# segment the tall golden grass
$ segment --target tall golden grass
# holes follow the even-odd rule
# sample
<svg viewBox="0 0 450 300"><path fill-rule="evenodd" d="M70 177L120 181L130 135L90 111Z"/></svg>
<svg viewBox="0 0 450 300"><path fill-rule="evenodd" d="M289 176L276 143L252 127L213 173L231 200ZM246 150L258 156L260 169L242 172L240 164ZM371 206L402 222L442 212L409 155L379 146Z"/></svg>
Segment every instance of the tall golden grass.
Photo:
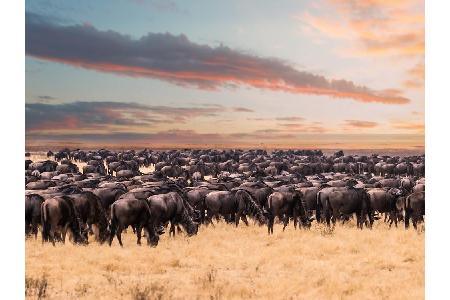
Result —
<svg viewBox="0 0 450 300"><path fill-rule="evenodd" d="M283 233L281 225L275 225L275 235L268 236L266 227L240 225L237 229L232 225L219 223L213 227L201 227L197 236L187 238L183 234L170 238L164 234L156 248L136 245L136 239L131 230L123 235L124 247L120 247L115 239L112 247L91 243L87 246L75 246L68 242L53 247L49 244L41 245L41 239L28 238L26 242L26 277L29 282L46 281L45 295L52 299L251 299L424 299L424 231L406 230L402 227L389 229L383 222L378 222L372 230L358 230L353 223L337 225L334 231L327 230L321 225L314 224L310 230L294 230L292 223Z"/></svg>

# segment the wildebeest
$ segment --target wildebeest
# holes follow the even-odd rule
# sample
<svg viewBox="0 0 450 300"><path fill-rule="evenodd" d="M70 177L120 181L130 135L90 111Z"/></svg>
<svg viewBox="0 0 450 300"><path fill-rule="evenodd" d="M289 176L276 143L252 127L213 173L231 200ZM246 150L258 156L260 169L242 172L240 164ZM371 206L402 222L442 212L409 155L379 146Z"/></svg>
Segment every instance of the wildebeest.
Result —
<svg viewBox="0 0 450 300"><path fill-rule="evenodd" d="M93 191L94 194L99 197L104 210L108 212L111 205L113 203L122 195L126 193L126 189L124 188L114 187L112 188L107 187L103 188L98 188L94 190ZM109 214L107 214L108 216L106 217L110 218Z"/></svg>
<svg viewBox="0 0 450 300"><path fill-rule="evenodd" d="M65 195L63 196L58 196L47 199L41 204L41 213L42 235L43 242L50 240L54 246L55 244L55 233L59 231L62 235L62 241L64 244L67 230L70 230L72 234L74 242L80 244L87 244L87 231L82 228L81 223L71 198Z"/></svg>
<svg viewBox="0 0 450 300"><path fill-rule="evenodd" d="M351 215L355 212L357 220L357 226L362 229L367 217L369 218L369 227L371 228L373 223L372 212L369 196L364 189L348 188L343 188L339 189L335 189L327 194L323 202L318 202L323 208L327 225L330 226L330 219L335 224L337 220L342 217Z"/></svg>
<svg viewBox="0 0 450 300"><path fill-rule="evenodd" d="M391 224L403 216L407 197L410 193L424 191L425 177L421 178L425 160L424 155L404 157L374 154L369 156L361 155L344 155L342 151L328 157L320 151L292 150L279 150L268 152L260 149L240 150L197 149L125 151L65 149L56 152L54 159L35 162L26 159L25 182L29 202L31 194L37 194L46 199L68 195L76 205L82 226L86 223L90 225L96 212L94 197L76 196L88 192L95 193L109 221L111 214L110 206L121 198L147 201L149 197L164 198L163 194L178 192L175 203L183 203L187 215L194 221L208 223L215 217L223 216L227 222L237 224L242 220L247 224L247 217L254 217L259 224L266 223L270 212L285 222L293 218L295 227L299 219L301 206L305 212L304 222L312 221L312 214L316 211L316 220L321 223L329 212L329 221L345 220L355 213L359 215L358 226L366 220L369 208L363 201L357 202L348 190L383 188L386 192L376 189L368 194L372 219L374 211L389 214ZM274 195L270 209L268 199L270 195L277 193L293 193L296 205L290 207L291 203L284 198L281 205ZM139 166L155 164L155 171L144 175L139 172ZM171 235L180 219L165 217L160 223L172 222ZM73 161L87 163L82 175ZM27 223L26 232L37 233L32 223ZM150 207L147 220L152 218L153 211ZM391 194L399 190L403 191L401 196ZM118 220L124 216L117 216L115 225L119 226ZM414 216L412 207L409 220ZM103 238L108 230L102 230ZM171 214L171 199L168 208ZM365 198L362 194L355 198ZM109 174L105 175L107 165ZM131 224L134 231L136 226Z"/></svg>
<svg viewBox="0 0 450 300"><path fill-rule="evenodd" d="M101 203L100 198L93 193L89 191L85 191L79 194L74 194L69 196L72 200L74 204L76 210L81 222L85 223L90 229L93 224L96 227L94 232L96 240L102 243L106 241L109 236L108 227L108 223L105 211Z"/></svg>
<svg viewBox="0 0 450 300"><path fill-rule="evenodd" d="M152 214L153 225L155 228L167 222L171 222L171 227L169 233L175 235L175 225L181 224L189 236L196 234L198 230L198 224L195 224L181 196L176 192L169 192L169 193L150 196L147 200Z"/></svg>
<svg viewBox="0 0 450 300"><path fill-rule="evenodd" d="M114 236L116 235L120 245L123 246L121 235L122 231L129 226L136 228L137 240L137 244L141 245L141 232L143 228L146 231L147 241L150 246L157 246L159 238L153 225L152 214L146 200L143 200L132 197L120 198L112 204L110 210L111 217L109 245L111 246Z"/></svg>
<svg viewBox="0 0 450 300"><path fill-rule="evenodd" d="M38 226L41 221L41 206L44 201L43 197L37 194L30 194L25 196L25 233L27 237L30 233L35 235L35 238L37 238L38 230Z"/></svg>
<svg viewBox="0 0 450 300"><path fill-rule="evenodd" d="M263 211L247 191L240 189L235 189L231 191L215 191L208 194L205 199L205 204L207 212L207 218L206 223L211 223L213 217L223 216L228 221L234 220L236 226L238 226L240 218L248 226L248 221L246 217L250 212L254 212L260 224L265 222Z"/></svg>
<svg viewBox="0 0 450 300"><path fill-rule="evenodd" d="M423 221L425 213L425 192L415 192L408 196L405 201L405 229L409 228L409 220L412 219L413 225L416 230L418 222Z"/></svg>
<svg viewBox="0 0 450 300"><path fill-rule="evenodd" d="M273 234L273 228L275 216L283 220L283 231L284 231L289 221L289 218L292 217L294 221L294 228L297 224L297 219L299 216L303 226L308 227L310 226L310 220L306 216L305 210L302 203L301 198L301 193L297 191L292 192L286 191L277 191L268 196L267 202L268 228L268 234Z"/></svg>
<svg viewBox="0 0 450 300"><path fill-rule="evenodd" d="M382 213L389 214L390 222L389 226L391 226L394 221L396 227L397 225L398 216L399 212L397 208L397 202L398 198L402 195L402 191L396 188L387 189L376 188L367 190L370 201L372 212L376 212Z"/></svg>

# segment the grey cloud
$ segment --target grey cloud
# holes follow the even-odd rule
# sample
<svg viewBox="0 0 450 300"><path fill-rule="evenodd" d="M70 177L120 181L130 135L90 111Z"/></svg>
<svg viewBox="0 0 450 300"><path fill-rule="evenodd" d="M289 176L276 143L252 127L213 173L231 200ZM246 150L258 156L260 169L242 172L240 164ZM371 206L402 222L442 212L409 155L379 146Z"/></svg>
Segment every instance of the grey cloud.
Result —
<svg viewBox="0 0 450 300"><path fill-rule="evenodd" d="M228 86L245 85L256 88L300 94L324 95L336 98L345 98L367 103L371 102L389 104L404 104L411 101L407 98L382 91L376 91L343 79L334 80L305 71L299 71L280 59L260 57L239 52L223 45L212 47L191 42L185 35L173 35L169 33L150 33L138 39L113 31L101 31L91 26L75 25L69 26L47 20L36 14L26 13L26 54L41 59L63 63L78 67L128 76L153 78L184 86L192 86L204 89L215 89Z"/></svg>

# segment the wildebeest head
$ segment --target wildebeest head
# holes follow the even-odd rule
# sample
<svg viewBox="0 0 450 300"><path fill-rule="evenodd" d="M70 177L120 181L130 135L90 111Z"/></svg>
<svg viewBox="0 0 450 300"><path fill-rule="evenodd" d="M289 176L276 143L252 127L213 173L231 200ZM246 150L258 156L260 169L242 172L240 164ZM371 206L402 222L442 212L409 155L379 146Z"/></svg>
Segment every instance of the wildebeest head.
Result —
<svg viewBox="0 0 450 300"><path fill-rule="evenodd" d="M192 218L194 222L200 222L201 220L201 214L200 210L196 209L194 209L192 214Z"/></svg>
<svg viewBox="0 0 450 300"><path fill-rule="evenodd" d="M149 245L153 247L156 247L158 245L159 239L159 235L157 234L153 235L155 236L150 236L149 241Z"/></svg>
<svg viewBox="0 0 450 300"><path fill-rule="evenodd" d="M87 245L88 243L88 234L89 230L87 226L83 226L82 223L78 217L76 218L76 223L79 223L75 225L76 227L72 229L73 239L74 237L74 242L77 244Z"/></svg>
<svg viewBox="0 0 450 300"><path fill-rule="evenodd" d="M98 241L101 245L102 244L107 241L110 236L111 230L110 232L109 224L101 224L102 225L98 226L99 228L98 237Z"/></svg>
<svg viewBox="0 0 450 300"><path fill-rule="evenodd" d="M190 216L185 212L182 216L181 224L186 231L189 237L190 236L197 234L198 230L198 223L194 222Z"/></svg>

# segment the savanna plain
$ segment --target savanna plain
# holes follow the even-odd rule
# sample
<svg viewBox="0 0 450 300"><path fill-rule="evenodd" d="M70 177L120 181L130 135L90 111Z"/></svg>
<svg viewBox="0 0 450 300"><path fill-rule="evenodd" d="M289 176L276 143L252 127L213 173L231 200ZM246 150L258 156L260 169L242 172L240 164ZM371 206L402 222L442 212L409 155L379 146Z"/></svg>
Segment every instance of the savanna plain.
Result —
<svg viewBox="0 0 450 300"><path fill-rule="evenodd" d="M65 245L58 244L54 247L48 243L43 245L39 236L36 240L32 237L26 240L26 298L71 299L247 299L255 298L264 299L424 299L424 286L425 234L423 228L405 230L403 226L389 228L383 221L379 219L372 230L359 230L352 221L343 225L339 224L332 230L314 222L309 230L295 230L291 223L283 233L281 224L275 224L274 235L269 236L266 228L251 224L247 227L242 224L237 227L221 222L209 227L201 227L197 235L189 238L182 233L174 237L162 236L157 248L136 245L136 237L131 230L123 234L124 248L120 247L115 239L111 247L92 242L87 246L76 246L67 240Z"/></svg>

